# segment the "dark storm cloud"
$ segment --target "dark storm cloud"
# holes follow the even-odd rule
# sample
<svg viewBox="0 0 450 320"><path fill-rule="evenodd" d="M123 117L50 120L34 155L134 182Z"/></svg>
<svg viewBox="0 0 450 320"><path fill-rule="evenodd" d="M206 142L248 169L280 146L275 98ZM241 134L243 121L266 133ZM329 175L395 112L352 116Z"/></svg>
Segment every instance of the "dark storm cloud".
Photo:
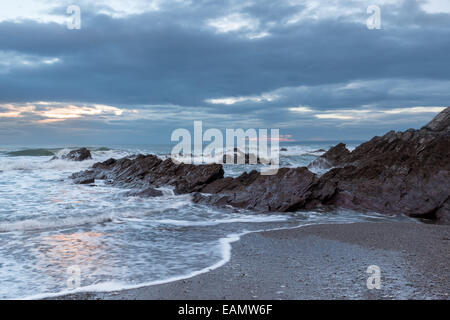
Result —
<svg viewBox="0 0 450 320"><path fill-rule="evenodd" d="M137 109L143 112L117 121L100 117L49 124L45 130L103 132L104 137L113 132L144 132L149 125L156 130L168 130L194 119L209 119L211 124L218 127L240 125L280 126L293 131L308 127L312 136L321 133L315 113L323 111L373 108L377 110L404 107L446 105L450 99L450 64L447 59L450 48L450 14L428 14L421 9L419 1L406 1L401 4L382 6L382 30L368 30L365 25L367 4L356 1L339 1L340 11L321 14L317 19L310 16L307 2L292 4L286 1L254 1L194 1L189 4L167 1L160 10L116 18L98 13L103 7L92 5L82 7L82 30L68 30L64 25L32 21L0 22L0 103L23 103L37 101L47 101L107 104L124 109ZM0 117L2 125L19 126L30 121L46 120L36 113L15 119ZM242 27L228 32L221 32L213 26L227 18L244 20ZM208 103L208 99L232 97L257 97L262 95L263 99L243 100L234 104ZM336 134L332 128L349 125L329 118L329 136ZM301 113L289 109L304 105L315 112ZM426 114L403 125L416 125L430 115ZM391 122L403 126L401 117L391 116ZM26 132L44 130L37 124L33 124ZM53 11L60 15L65 13L65 7ZM370 134L370 126L357 132ZM0 107L0 114L12 110ZM349 129L345 133L350 136L355 131ZM374 125L381 128L374 117ZM160 125L165 118L167 125Z"/></svg>
<svg viewBox="0 0 450 320"><path fill-rule="evenodd" d="M218 97L251 95L286 87L340 83L356 79L404 78L450 79L450 65L448 61L450 30L447 15L428 16L416 6L408 5L408 10L401 8L391 14L386 10L388 30L370 31L361 24L343 20L321 20L302 24L278 25L268 31L271 35L260 39L249 39L231 32L218 34L203 24L206 18L220 15L218 4L203 7L198 5L180 11L164 11L130 16L118 19L83 11L82 30L68 30L59 24L41 24L31 21L19 23L4 22L0 24L0 50L41 57L58 57L61 62L30 67L16 67L13 72L0 75L0 96L2 101L22 101L47 100L129 104L166 104L193 105L204 104L205 99ZM259 3L243 11L264 21L280 21L292 15L292 6L269 4L267 10ZM362 19L367 18L362 7ZM416 28L413 24L419 24L422 28Z"/></svg>

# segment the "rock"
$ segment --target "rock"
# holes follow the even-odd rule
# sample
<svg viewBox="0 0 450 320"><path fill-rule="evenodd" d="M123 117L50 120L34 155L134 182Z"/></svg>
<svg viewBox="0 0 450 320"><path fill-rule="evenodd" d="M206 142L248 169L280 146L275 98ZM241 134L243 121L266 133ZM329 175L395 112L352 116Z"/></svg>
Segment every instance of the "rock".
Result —
<svg viewBox="0 0 450 320"><path fill-rule="evenodd" d="M95 179L93 178L86 177L88 178L86 178L80 177L76 179L75 178L74 183L79 184L91 184L95 183Z"/></svg>
<svg viewBox="0 0 450 320"><path fill-rule="evenodd" d="M218 179L199 190L203 193L214 193L210 196L198 193L194 195L194 202L199 202L220 205L230 205L236 207L264 211L294 211L305 206L307 200L310 195L310 189L317 179L315 175L303 167L304 168L281 168L276 175L262 175L258 172L254 170L249 173L245 173L235 179L231 178Z"/></svg>
<svg viewBox="0 0 450 320"><path fill-rule="evenodd" d="M220 164L197 165L179 163L178 165L170 159L163 160L153 155L138 155L134 157L126 157L118 160L110 159L103 162L94 164L92 169L85 171L73 174L71 178L76 182L81 178L91 178L103 180L112 185L142 190L149 188L159 187L167 185L174 186L176 193L187 193L196 191L200 189L205 185L223 177L224 171Z"/></svg>
<svg viewBox="0 0 450 320"><path fill-rule="evenodd" d="M337 146L323 156L337 167L322 175L314 189L312 199L317 203L360 210L367 210L382 213L401 213L414 217L428 218L442 222L446 222L450 214L448 202L450 194L450 134L448 130L450 123L448 115L449 107L433 119L429 124L420 130L410 129L404 132L389 132L382 137L375 137L368 142L362 144L350 153L345 151L342 146Z"/></svg>
<svg viewBox="0 0 450 320"><path fill-rule="evenodd" d="M135 192L132 191L127 193L128 196L149 197L155 197L162 196L163 194L163 192L159 190L152 188L147 188L147 189L136 192Z"/></svg>
<svg viewBox="0 0 450 320"><path fill-rule="evenodd" d="M287 148L282 148L279 150L283 152L284 151L288 151Z"/></svg>
<svg viewBox="0 0 450 320"><path fill-rule="evenodd" d="M308 169L319 172L320 171L328 169L345 164L348 156L349 156L350 152L346 147L346 144L341 143L331 148L321 156L313 161L308 165ZM320 150L316 151L319 152Z"/></svg>
<svg viewBox="0 0 450 320"><path fill-rule="evenodd" d="M168 159L162 160L152 155L142 155L116 160L112 159L96 164L89 170L72 175L75 182L91 179L104 179L110 184L140 190L145 194L155 195L153 188L165 185L175 186L175 193L193 193L194 202L264 211L276 211L281 212L315 208L319 206L337 207L391 214L405 214L409 216L435 220L441 223L450 223L450 134L449 107L433 119L429 124L419 130L410 129L403 132L391 131L381 137L375 137L350 152L344 144L339 144L329 150L318 159L333 168L319 177L304 167L298 168L280 168L276 175L262 175L255 170L235 178L225 177L222 165L218 164L201 165L177 164Z"/></svg>
<svg viewBox="0 0 450 320"><path fill-rule="evenodd" d="M447 198L447 199L442 205L439 209L436 210L436 220L444 224L450 224L450 213L449 215L450 209L450 198Z"/></svg>
<svg viewBox="0 0 450 320"><path fill-rule="evenodd" d="M402 213L410 216L436 220L442 223L450 223L450 158L449 107L421 130L408 130L404 132L389 132L382 137L375 137L371 140L358 146L353 152L348 151L344 144L338 144L311 164L318 165L326 165L333 168L319 178L305 168L289 169L280 169L276 176L262 176L255 172L246 173L235 179L231 178L219 179L201 189L204 194L194 195L194 201L219 205L228 205L250 209L259 209L269 211L291 211L303 208L312 208L323 205L392 214Z"/></svg>
<svg viewBox="0 0 450 320"><path fill-rule="evenodd" d="M82 161L92 159L91 153L88 149L84 148L80 148L82 149L73 150L71 151L66 155L61 156L61 159L75 161ZM59 159L57 156L55 156L50 160L54 160Z"/></svg>
<svg viewBox="0 0 450 320"><path fill-rule="evenodd" d="M328 151L308 165L308 168L315 167L327 169L333 167L340 166L346 163L350 152L343 143L339 143L339 144L329 149Z"/></svg>
<svg viewBox="0 0 450 320"><path fill-rule="evenodd" d="M93 168L108 168L115 164L118 161L115 159L111 158L103 162L99 163L95 163L93 166Z"/></svg>
<svg viewBox="0 0 450 320"><path fill-rule="evenodd" d="M448 133L450 130L450 107L448 107L445 109L440 113L430 122L425 126L421 129L435 132L444 132Z"/></svg>
<svg viewBox="0 0 450 320"><path fill-rule="evenodd" d="M61 158L66 159L74 161L82 161L90 159L92 159L92 157L91 153L88 149L84 148L82 148L80 149L71 151L66 155Z"/></svg>

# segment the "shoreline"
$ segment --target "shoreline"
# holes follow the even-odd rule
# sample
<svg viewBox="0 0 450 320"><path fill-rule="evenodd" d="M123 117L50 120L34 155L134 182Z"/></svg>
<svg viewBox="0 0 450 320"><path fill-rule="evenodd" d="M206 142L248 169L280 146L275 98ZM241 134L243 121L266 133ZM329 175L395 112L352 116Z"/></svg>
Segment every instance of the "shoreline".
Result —
<svg viewBox="0 0 450 320"><path fill-rule="evenodd" d="M54 293L45 293L37 294L20 298L16 298L13 300L43 300L60 299L61 297L87 294L98 293L108 293L139 289L145 287L149 287L166 284L178 281L183 281L214 270L221 267L230 261L232 253L232 244L240 241L242 237L254 233L261 233L270 231L287 230L305 227L311 225L309 224L292 227L286 227L264 230L248 231L241 233L236 233L230 234L225 237L218 240L221 245L221 249L223 252L223 258L212 265L185 275L175 276L170 278L143 283L135 285L125 285L117 283L109 282L85 286L69 291L68 290ZM113 289L111 288L117 284L117 289Z"/></svg>
<svg viewBox="0 0 450 320"><path fill-rule="evenodd" d="M131 289L109 292L83 292L44 298L45 299L70 300L148 299L153 300L175 299L186 300L209 299L217 300L228 299L240 300L245 299L395 299L449 299L450 277L450 226L405 222L363 222L346 224L326 224L302 226L296 228L248 233L240 237L239 241L228 241L232 248L230 259L211 271L206 270L184 279ZM370 274L365 273L369 265L378 265L381 271L381 290L367 290L366 282Z"/></svg>

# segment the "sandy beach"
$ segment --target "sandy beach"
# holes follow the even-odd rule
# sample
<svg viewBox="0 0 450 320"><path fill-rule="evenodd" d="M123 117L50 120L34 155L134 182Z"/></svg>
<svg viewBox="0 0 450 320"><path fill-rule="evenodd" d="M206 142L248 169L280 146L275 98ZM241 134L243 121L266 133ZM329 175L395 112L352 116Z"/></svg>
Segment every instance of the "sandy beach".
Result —
<svg viewBox="0 0 450 320"><path fill-rule="evenodd" d="M244 235L239 242L232 243L232 256L229 262L216 270L184 280L137 289L106 293L82 293L63 296L55 299L181 299L185 300L206 299L386 299L448 299L450 292L450 226L403 222L375 222L367 223L315 225L295 229L271 231ZM378 266L381 271L381 289L368 290L366 282L369 276L366 269L372 265Z"/></svg>

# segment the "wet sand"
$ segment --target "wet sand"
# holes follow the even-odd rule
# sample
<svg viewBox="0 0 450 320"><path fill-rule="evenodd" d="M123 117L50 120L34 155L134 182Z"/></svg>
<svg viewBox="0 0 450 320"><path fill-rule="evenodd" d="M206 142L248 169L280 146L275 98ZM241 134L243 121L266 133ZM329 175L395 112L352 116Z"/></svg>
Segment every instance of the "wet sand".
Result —
<svg viewBox="0 0 450 320"><path fill-rule="evenodd" d="M366 223L317 225L288 230L282 230L248 234L239 241L232 244L232 256L230 261L220 268L185 280L136 289L107 293L80 293L60 297L56 299L179 299L183 300L208 299L401 299L449 299L450 289L450 226L397 222ZM381 274L381 289L368 289L366 283L369 275L366 271L370 265L380 266Z"/></svg>

